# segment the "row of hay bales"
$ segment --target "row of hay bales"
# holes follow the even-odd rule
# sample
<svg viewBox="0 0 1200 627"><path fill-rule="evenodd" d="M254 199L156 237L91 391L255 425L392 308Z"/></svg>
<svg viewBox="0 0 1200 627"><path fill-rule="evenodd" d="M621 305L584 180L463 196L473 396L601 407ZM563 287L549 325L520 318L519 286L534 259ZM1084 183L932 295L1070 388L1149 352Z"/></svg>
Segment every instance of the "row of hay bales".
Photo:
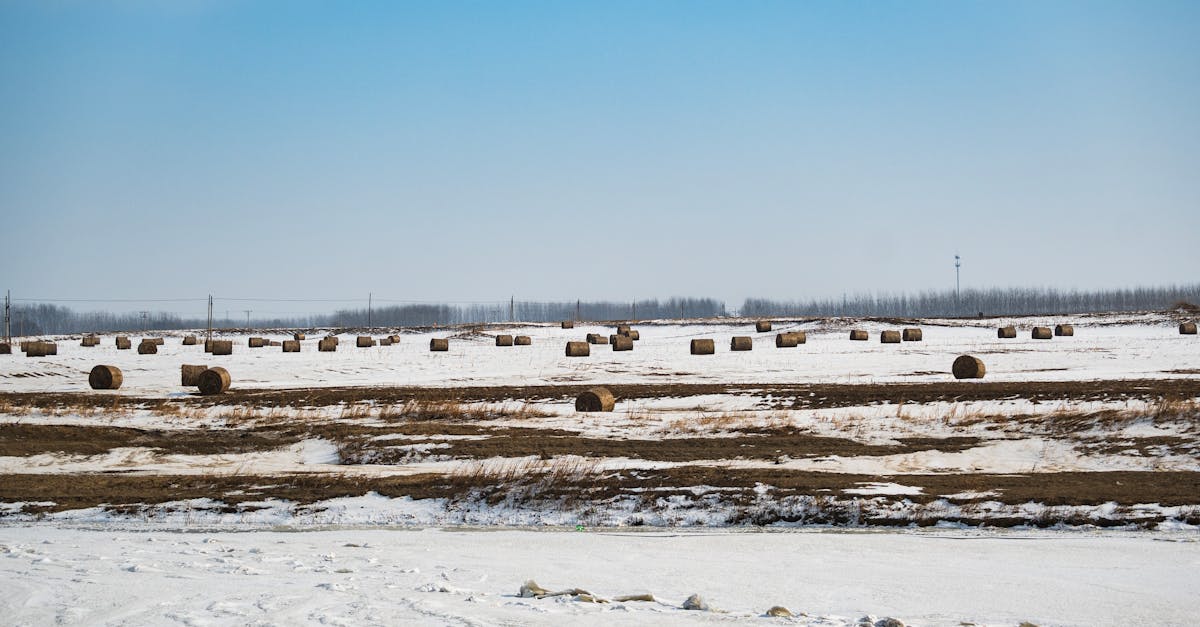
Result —
<svg viewBox="0 0 1200 627"><path fill-rule="evenodd" d="M575 404L576 412L609 412L614 410L616 402L616 396L606 387L599 386L588 389L577 396ZM952 375L957 379L983 379L986 373L986 366L979 358L969 355L961 355L954 360L951 367ZM712 340L692 340L694 346L697 341L712 343ZM586 347L586 342L571 342Z"/></svg>
<svg viewBox="0 0 1200 627"><path fill-rule="evenodd" d="M640 340L640 332L626 324L619 324L616 328L616 333L607 336L597 333L590 333L585 336L585 341L568 341L564 352L567 357L585 357L590 356L590 345L610 345L614 352L632 351L634 347L634 342ZM572 328L564 326L563 328Z"/></svg>
<svg viewBox="0 0 1200 627"><path fill-rule="evenodd" d="M901 330L884 330L880 332L880 342L886 344L892 344L904 342L918 342L923 341L923 331L919 328L905 328ZM869 334L866 330L858 329L854 329L850 331L849 339L852 341L865 341L869 340Z"/></svg>
<svg viewBox="0 0 1200 627"><path fill-rule="evenodd" d="M201 394L210 395L223 393L230 388L232 380L227 370L221 367L208 367L204 365L186 365L181 365L181 384L188 387L197 386ZM118 390L124 382L123 373L118 367L110 365L97 365L89 373L89 384L92 389L99 390Z"/></svg>

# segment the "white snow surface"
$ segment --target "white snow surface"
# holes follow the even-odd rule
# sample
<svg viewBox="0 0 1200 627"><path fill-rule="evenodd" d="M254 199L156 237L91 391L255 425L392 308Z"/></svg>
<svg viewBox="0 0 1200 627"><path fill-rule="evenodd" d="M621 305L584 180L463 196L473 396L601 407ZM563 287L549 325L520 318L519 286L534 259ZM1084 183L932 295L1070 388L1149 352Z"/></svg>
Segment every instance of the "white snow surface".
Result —
<svg viewBox="0 0 1200 627"><path fill-rule="evenodd" d="M145 528L102 529L38 525L0 527L0 615L5 625L326 625L550 625L735 624L849 626L864 618L896 617L911 626L1014 626L1025 620L1043 626L1193 625L1200 606L1194 583L1200 556L1200 537L1194 532L1112 533L1093 531L996 532L952 529L890 532L632 532L492 530L395 530L346 528L299 532L284 530L253 533ZM532 579L549 590L581 588L601 598L650 592L655 601L589 603L574 595L537 599L517 596L522 583ZM714 610L690 612L679 607L691 594L699 594ZM766 619L763 612L776 604L789 608L797 618Z"/></svg>
<svg viewBox="0 0 1200 627"><path fill-rule="evenodd" d="M117 350L110 334L96 347L81 347L77 338L59 338L58 356L27 358L18 353L0 358L0 391L23 392L87 391L87 373L97 364L115 365L124 372L124 385L115 394L162 396L193 390L180 386L180 364L221 365L231 372L234 386L241 389L379 385L456 386L671 382L676 383L867 383L948 381L950 365L959 354L974 354L985 361L988 381L1079 380L1197 376L1186 372L1200 367L1200 340L1178 334L1175 323L1162 315L1024 318L981 321L923 320L924 341L883 346L878 332L902 326L847 320L804 324L778 323L771 333L755 333L752 323L645 323L636 326L642 336L631 352L613 352L608 345L592 345L590 358L567 358L562 354L567 340L583 340L587 333L610 334L613 328L583 324L569 330L542 324L519 325L458 337L455 330L403 334L399 345L356 348L353 336L344 335L336 352L318 353L315 336L302 342L301 353L282 353L280 347L247 348L247 335L224 336L234 342L233 356L205 355L202 345L182 346L179 337L170 337L155 355L138 355L136 350ZM1029 339L1031 326L1074 322L1075 335L1046 341ZM808 342L795 348L778 349L773 345L776 332L806 329ZM712 338L718 343L716 355L690 356L689 339ZM495 347L494 336L500 333L532 336L532 346ZM730 352L728 339L735 335L752 336L755 348L748 352ZM1018 339L997 340L994 327L1012 322L1020 327ZM432 337L451 337L450 352L434 353L427 349ZM849 342L846 328L868 329L870 341ZM274 340L291 339L280 334L254 334Z"/></svg>

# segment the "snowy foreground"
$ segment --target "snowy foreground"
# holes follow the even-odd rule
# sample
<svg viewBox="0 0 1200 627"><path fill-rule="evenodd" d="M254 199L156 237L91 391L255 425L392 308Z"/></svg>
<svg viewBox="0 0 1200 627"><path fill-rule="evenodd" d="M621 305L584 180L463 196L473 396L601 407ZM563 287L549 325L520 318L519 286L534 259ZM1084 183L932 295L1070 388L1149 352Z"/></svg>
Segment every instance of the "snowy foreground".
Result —
<svg viewBox="0 0 1200 627"><path fill-rule="evenodd" d="M87 529L50 526L0 526L0 614L7 625L84 624L286 625L291 624L377 625L754 624L853 625L893 616L908 625L1167 625L1192 625L1200 609L1194 578L1200 559L1200 540L1195 533L999 532L944 530L917 532L685 532L389 530L340 529L298 532L171 532L153 528ZM654 600L595 603L578 594L537 599L518 596L527 579L549 590L581 589L601 599L650 593ZM710 611L686 611L680 606L692 594L700 594ZM784 606L797 616L772 619L763 615L771 606Z"/></svg>

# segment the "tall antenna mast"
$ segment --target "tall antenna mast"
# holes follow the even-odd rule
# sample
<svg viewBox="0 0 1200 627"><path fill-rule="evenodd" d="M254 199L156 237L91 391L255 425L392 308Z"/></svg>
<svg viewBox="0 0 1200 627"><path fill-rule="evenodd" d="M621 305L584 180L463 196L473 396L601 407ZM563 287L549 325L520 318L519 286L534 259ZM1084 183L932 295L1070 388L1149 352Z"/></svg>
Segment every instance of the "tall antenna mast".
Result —
<svg viewBox="0 0 1200 627"><path fill-rule="evenodd" d="M10 291L6 291L6 296L4 314L4 331L5 343L12 345L11 344L10 319L10 309L11 295Z"/></svg>
<svg viewBox="0 0 1200 627"><path fill-rule="evenodd" d="M956 289L955 302L956 314L961 313L960 294L960 276L961 258L957 253L955 256L956 280Z"/></svg>
<svg viewBox="0 0 1200 627"><path fill-rule="evenodd" d="M368 304L368 329L373 328L372 321L372 313L373 293L369 293Z"/></svg>
<svg viewBox="0 0 1200 627"><path fill-rule="evenodd" d="M207 313L208 317L207 322L207 327L206 340L211 342L212 338L213 318L213 299L210 293L208 297L208 309Z"/></svg>

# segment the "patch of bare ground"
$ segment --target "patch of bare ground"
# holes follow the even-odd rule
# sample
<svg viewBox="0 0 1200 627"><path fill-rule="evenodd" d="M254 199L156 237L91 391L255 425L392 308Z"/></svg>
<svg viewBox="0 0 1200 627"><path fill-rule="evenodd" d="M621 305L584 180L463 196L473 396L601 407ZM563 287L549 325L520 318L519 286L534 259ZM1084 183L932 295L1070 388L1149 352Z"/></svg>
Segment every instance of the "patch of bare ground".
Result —
<svg viewBox="0 0 1200 627"><path fill-rule="evenodd" d="M650 514L662 498L671 497L732 507L731 524L769 524L777 522L803 522L819 524L932 524L944 520L974 524L1019 525L1155 523L1163 517L1134 512L1131 506L1150 502L1166 506L1194 506L1200 499L1200 472L1095 472L1024 475L907 475L900 477L704 467L602 474L585 467L553 465L544 468L516 467L471 470L443 475L429 474L370 478L335 475L269 475L177 476L102 474L69 475L0 475L0 502L53 502L49 505L25 505L25 513L53 512L100 506L114 512L135 513L151 505L197 498L211 498L224 504L224 511L236 512L261 507L250 502L276 498L302 505L373 492L390 497L433 498L530 506L541 504L601 507L618 499L632 499L640 504L635 510ZM886 479L922 489L920 495L850 497L845 490ZM1050 508L1036 513L995 517L982 507L985 497L988 502L1012 505L1038 503ZM1073 506L1093 506L1116 502L1119 511L1111 518L1090 518L1066 508ZM916 514L896 517L884 514L902 505ZM765 504L759 485L770 486L770 502ZM1191 516L1200 522L1200 509L1193 507ZM944 503L955 503L960 507L946 511Z"/></svg>
<svg viewBox="0 0 1200 627"><path fill-rule="evenodd" d="M931 438L906 438L893 445L871 445L844 438L818 436L793 429L764 430L756 434L718 438L696 437L661 439L617 439L586 437L567 430L502 427L457 423L411 422L373 426L347 421L325 422L241 429L193 429L171 430L69 425L0 424L0 456L26 456L45 453L96 455L117 447L146 447L177 454L215 454L273 450L311 437L337 442L344 464L388 464L412 461L411 452L394 446L409 443L404 440L376 440L380 436L436 436L471 435L477 439L445 441L437 451L438 456L456 459L484 459L496 457L538 457L544 459L565 456L598 457L625 457L668 462L731 459L772 459L791 457L889 455L935 449L946 453L979 445L980 439L969 437Z"/></svg>
<svg viewBox="0 0 1200 627"><path fill-rule="evenodd" d="M1017 382L955 382L867 384L687 384L657 383L608 386L619 399L678 398L720 394L770 398L770 409L816 409L860 406L884 403L926 403L1028 399L1037 402L1082 401L1113 401L1200 398L1200 378ZM378 405L402 405L409 402L494 403L568 402L593 385L561 385L553 386L431 387L344 387L254 390L234 390L215 397L191 396L172 400L90 393L0 393L0 413L18 412L28 408L44 409L121 408L187 406L243 405L263 409L279 407L313 408L370 403Z"/></svg>

